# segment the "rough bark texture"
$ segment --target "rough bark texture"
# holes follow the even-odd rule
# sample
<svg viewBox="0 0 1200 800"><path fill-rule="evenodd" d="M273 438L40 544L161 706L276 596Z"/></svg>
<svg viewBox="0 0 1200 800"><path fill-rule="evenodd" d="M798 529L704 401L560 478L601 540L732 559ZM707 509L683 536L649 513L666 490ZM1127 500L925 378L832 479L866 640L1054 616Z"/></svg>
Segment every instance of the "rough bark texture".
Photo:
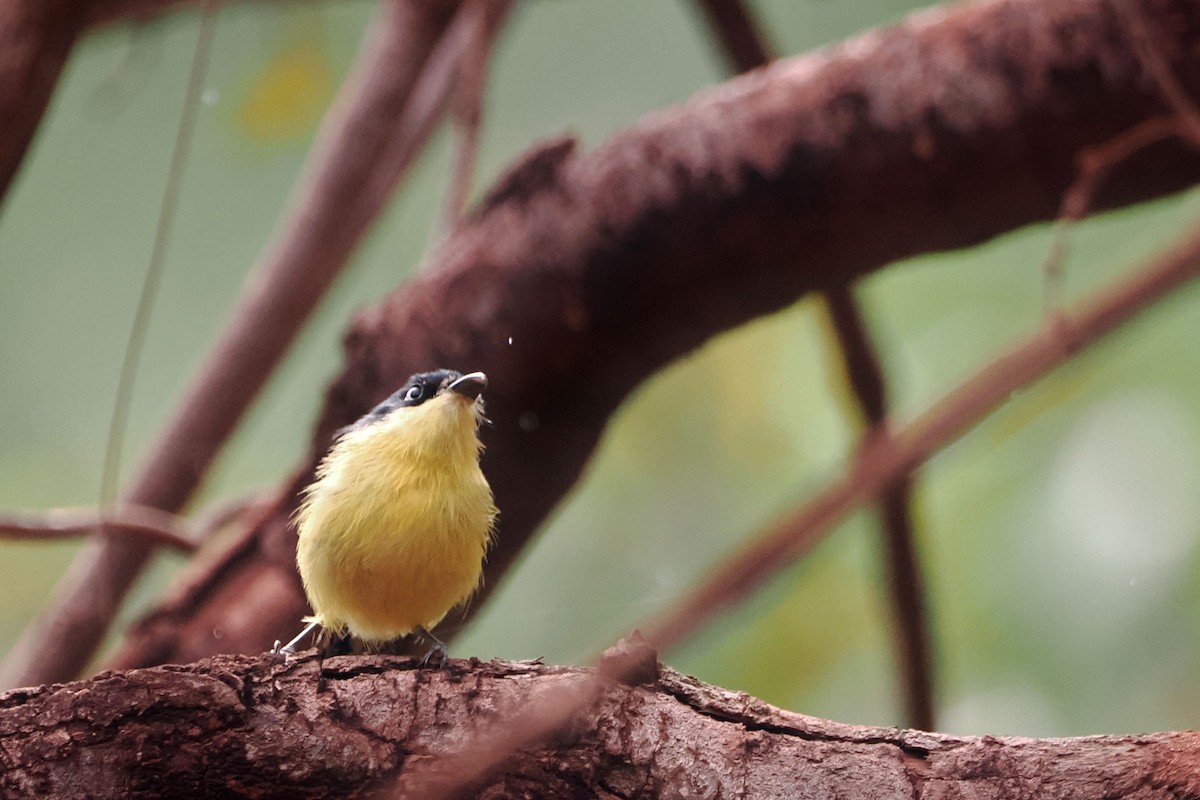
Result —
<svg viewBox="0 0 1200 800"><path fill-rule="evenodd" d="M777 709L748 696L710 686L664 668L644 685L617 684L585 669L524 663L451 661L443 671L415 668L412 660L392 657L341 657L324 662L223 656L192 665L101 674L88 682L14 691L0 697L0 794L6 797L107 798L213 797L302 798L308 797L427 796L420 788L397 794L415 774L435 772L440 758L470 750L479 736L492 741L513 718L550 697L596 690L596 699L549 739L517 752L464 796L521 797L994 798L1196 797L1200 790L1200 735L1192 732L1047 740L948 736L897 729L843 725Z"/></svg>
<svg viewBox="0 0 1200 800"><path fill-rule="evenodd" d="M485 464L502 512L499 543L488 565L491 586L583 470L609 415L638 382L719 332L784 307L810 291L843 285L897 259L924 252L969 246L1022 225L1055 217L1080 153L1167 111L1111 3L1100 0L998 0L928 11L893 29L866 34L824 54L789 59L698 94L689 102L653 115L589 153L578 153L569 138L538 148L504 178L418 279L359 316L347 338L347 367L331 388L308 463L298 470L295 486L300 486L337 427L350 421L416 371L438 365L486 371L490 378ZM115 663L122 667L191 660L216 651L259 651L305 610L294 575L288 499L273 517L132 634ZM1180 142L1166 141L1125 160L1100 188L1093 206L1107 209L1179 190L1200 179L1200 157ZM1189 0L1138 0L1164 57L1187 91L1200 96L1200 6Z"/></svg>

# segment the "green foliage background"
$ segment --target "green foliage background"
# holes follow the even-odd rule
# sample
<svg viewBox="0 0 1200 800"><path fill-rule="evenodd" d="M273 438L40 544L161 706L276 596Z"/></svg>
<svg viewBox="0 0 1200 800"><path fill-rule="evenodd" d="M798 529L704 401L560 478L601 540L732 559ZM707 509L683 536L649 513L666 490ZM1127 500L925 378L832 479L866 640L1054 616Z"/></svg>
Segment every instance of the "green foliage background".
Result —
<svg viewBox="0 0 1200 800"><path fill-rule="evenodd" d="M1200 328L1192 320L1200 292L1192 286L1012 401L921 471L916 498L937 643L940 729L960 733L1059 735L1194 727L1200 708L1200 602L1196 581L1200 524ZM580 661L663 606L753 533L787 512L842 469L856 427L819 304L810 300L719 338L639 388L613 422L586 476L454 651L458 654ZM150 25L100 30L79 47L0 222L0 506L30 508L95 503L118 368L147 260L199 18L187 10ZM212 68L165 277L133 403L125 469L135 462L221 325L249 267L278 218L323 108L349 64L372 9L365 1L234 5L221 12ZM682 0L561 0L522 4L500 42L489 87L479 189L531 141L570 129L591 143L722 78L723 69L692 6ZM664 659L683 670L795 710L850 722L901 723L875 518L863 511L749 603ZM860 286L902 419L917 413L1040 320L1048 227L1020 231L979 248L895 264ZM443 132L248 419L205 488L202 503L272 484L300 458L327 380L340 363L339 336L349 315L411 275L427 245L450 160ZM1200 214L1200 197L1190 194L1090 221L1075 231L1066 292L1073 298L1127 270ZM901 18L916 2L766 0L755 4L781 53L798 53ZM76 545L5 544L0 571L0 649L6 649L46 600ZM138 591L129 616L151 600L180 559L165 555Z"/></svg>

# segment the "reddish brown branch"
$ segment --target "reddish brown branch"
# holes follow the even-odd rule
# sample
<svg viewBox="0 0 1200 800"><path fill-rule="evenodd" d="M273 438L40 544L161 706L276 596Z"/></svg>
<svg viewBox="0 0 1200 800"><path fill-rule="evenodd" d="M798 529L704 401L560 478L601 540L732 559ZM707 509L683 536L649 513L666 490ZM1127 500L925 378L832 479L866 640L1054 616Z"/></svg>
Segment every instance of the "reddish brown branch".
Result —
<svg viewBox="0 0 1200 800"><path fill-rule="evenodd" d="M609 415L638 382L716 333L787 305L810 291L842 286L892 261L923 252L972 245L1023 224L1055 218L1062 194L1075 178L1075 154L1165 111L1107 2L998 0L931 12L889 31L871 33L822 55L780 61L653 116L584 155L562 141L540 150L505 177L417 280L359 317L347 339L347 367L332 388L303 474L327 446L331 433L399 385L411 372L436 365L485 370L491 379L485 466L502 512L499 543L489 560L486 588L491 587L579 475ZM294 574L286 508L281 508L254 545L195 596L195 620L174 631L156 627L154 641L131 640L125 664L205 649L260 650L280 635L280 616L294 620L306 611L294 577L285 605L252 606L244 590ZM1168 140L1123 162L1095 195L1095 208L1113 208L1184 188L1200 178L1200 160L1187 148ZM1185 0L1141 0L1148 15L1175 20L1163 47L1181 84L1194 92L1200 79L1200 6ZM201 620L230 619L219 642ZM278 604L284 596L273 591L260 598Z"/></svg>
<svg viewBox="0 0 1200 800"><path fill-rule="evenodd" d="M888 585L895 649L904 697L904 721L907 726L922 730L937 730L934 706L934 671L926 585L917 551L915 525L913 519L913 479L903 478L882 492L877 503L884 535L886 580Z"/></svg>
<svg viewBox="0 0 1200 800"><path fill-rule="evenodd" d="M905 702L905 721L911 727L924 730L936 730L933 699L933 664L925 584L916 546L916 536L912 513L913 480L907 477L886 488L877 499L885 554L885 573L890 601L888 612L892 620L896 653ZM887 388L880 360L867 332L867 327L850 287L830 289L825 295L854 396L869 429L878 427L885 423L888 411ZM869 430L863 440L869 442Z"/></svg>
<svg viewBox="0 0 1200 800"><path fill-rule="evenodd" d="M494 9L490 15L486 3L498 4L493 0L467 0L470 6L463 11L470 15L470 41L462 54L455 88L452 115L455 138L455 150L440 217L434 235L440 240L449 235L459 223L466 206L475 172L482 123L485 85L493 40L502 17L506 14L510 3L505 0L503 9ZM489 25L489 15L494 21Z"/></svg>
<svg viewBox="0 0 1200 800"><path fill-rule="evenodd" d="M772 60L771 50L752 13L742 0L696 0L696 4L706 16L710 29L719 43L720 49L733 73L745 72L760 67Z"/></svg>
<svg viewBox="0 0 1200 800"><path fill-rule="evenodd" d="M41 512L0 512L0 539L47 541L82 537L102 528L107 535L128 536L187 551L194 550L198 542L198 535L187 527L186 521L172 514L148 507L119 507L99 512L94 509L76 508L59 508Z"/></svg>
<svg viewBox="0 0 1200 800"><path fill-rule="evenodd" d="M1063 800L1103 797L1176 798L1200 794L1200 736L1193 732L1058 739L962 737L842 724L788 712L652 664L647 680L631 684L604 678L589 670L527 663L450 661L444 670L415 669L413 660L391 657L343 657L330 660L220 657L193 665L103 674L88 682L11 692L0 697L0 791L5 797L140 798L219 796L290 798L432 797L430 777L481 739L489 741L532 708L586 696L584 707L564 714L545 736L482 773L463 797L738 797L779 798L812 797L1031 796L1041 790Z"/></svg>

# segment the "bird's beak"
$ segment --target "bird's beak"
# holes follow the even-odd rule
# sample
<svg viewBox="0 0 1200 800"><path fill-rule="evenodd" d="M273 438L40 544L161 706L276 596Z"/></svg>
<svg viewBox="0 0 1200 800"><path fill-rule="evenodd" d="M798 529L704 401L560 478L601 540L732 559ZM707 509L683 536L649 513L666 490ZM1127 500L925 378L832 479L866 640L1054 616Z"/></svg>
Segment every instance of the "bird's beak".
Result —
<svg viewBox="0 0 1200 800"><path fill-rule="evenodd" d="M481 372L473 372L462 376L449 385L447 389L465 397L473 400L479 397L487 386L487 378L485 374Z"/></svg>

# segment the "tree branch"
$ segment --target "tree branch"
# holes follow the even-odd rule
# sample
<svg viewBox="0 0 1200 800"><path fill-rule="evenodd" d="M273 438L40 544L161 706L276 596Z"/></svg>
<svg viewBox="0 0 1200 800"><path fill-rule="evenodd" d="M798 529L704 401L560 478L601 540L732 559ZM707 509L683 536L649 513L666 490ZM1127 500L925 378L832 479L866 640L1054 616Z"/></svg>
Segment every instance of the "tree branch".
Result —
<svg viewBox="0 0 1200 800"><path fill-rule="evenodd" d="M884 570L890 601L888 612L891 618L895 653L904 697L906 723L911 727L924 730L936 730L933 696L933 658L925 584L916 546L916 535L912 510L914 481L909 477L890 485L876 498L883 540ZM826 301L849 381L866 427L860 436L860 442L868 442L876 429L886 425L889 406L883 369L851 287L836 287L826 292Z"/></svg>
<svg viewBox="0 0 1200 800"><path fill-rule="evenodd" d="M751 70L767 64L773 57L754 15L743 0L696 0L696 5L705 15L711 32L720 45L720 49L731 71L737 73Z"/></svg>
<svg viewBox="0 0 1200 800"><path fill-rule="evenodd" d="M42 512L0 511L0 539L47 541L81 537L102 529L106 535L126 535L149 540L156 544L188 551L194 550L199 542L198 535L189 529L186 520L154 508L134 506L110 508L102 511L86 508L57 508Z"/></svg>
<svg viewBox="0 0 1200 800"><path fill-rule="evenodd" d="M483 115L485 83L498 19L489 27L487 6L483 0L465 0L470 5L463 12L471 15L472 25L469 42L461 56L451 112L454 137L454 154L440 214L433 235L435 241L440 242L457 227L465 210L475 172Z"/></svg>
<svg viewBox="0 0 1200 800"><path fill-rule="evenodd" d="M506 730L511 720L550 698L589 695L591 702L556 725L549 736L507 758L468 789L471 796L743 796L749 786L760 798L831 797L1007 796L1048 791L1062 800L1102 797L1174 798L1199 793L1200 734L1189 732L1059 739L960 737L835 723L775 708L744 694L722 690L654 664L636 684L618 682L586 669L530 663L450 661L444 670L417 669L412 658L353 656L326 660L222 657L184 666L106 673L87 682L8 692L0 698L0 795L65 798L243 796L266 798L348 797L426 797L437 766L479 740Z"/></svg>

